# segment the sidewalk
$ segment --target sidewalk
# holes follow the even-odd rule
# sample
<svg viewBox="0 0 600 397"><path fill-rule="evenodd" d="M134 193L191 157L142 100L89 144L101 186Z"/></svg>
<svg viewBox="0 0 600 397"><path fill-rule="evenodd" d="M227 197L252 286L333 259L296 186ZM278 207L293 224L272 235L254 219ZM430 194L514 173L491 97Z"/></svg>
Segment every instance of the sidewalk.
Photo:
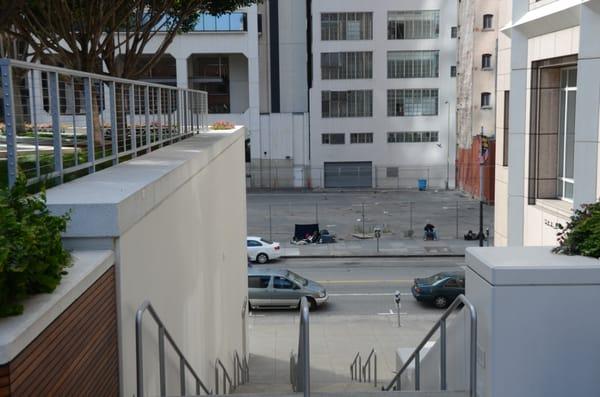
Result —
<svg viewBox="0 0 600 397"><path fill-rule="evenodd" d="M282 256L287 258L298 257L420 257L448 257L465 256L465 248L478 246L479 241L469 241L453 239L430 241L425 241L421 239L415 239L393 240L381 239L379 242L379 253L377 250L377 241L374 239L362 240L354 239L356 240L344 240L331 244L294 245L289 242L281 242L283 251Z"/></svg>

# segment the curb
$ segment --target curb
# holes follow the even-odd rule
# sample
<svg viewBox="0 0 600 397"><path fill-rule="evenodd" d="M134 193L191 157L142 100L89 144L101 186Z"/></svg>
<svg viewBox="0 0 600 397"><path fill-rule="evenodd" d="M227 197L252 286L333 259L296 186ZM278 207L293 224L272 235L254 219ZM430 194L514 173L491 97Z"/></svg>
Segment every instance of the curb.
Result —
<svg viewBox="0 0 600 397"><path fill-rule="evenodd" d="M449 253L451 254L372 254L350 255L304 255L280 256L281 259L313 259L340 258L464 258L466 254Z"/></svg>

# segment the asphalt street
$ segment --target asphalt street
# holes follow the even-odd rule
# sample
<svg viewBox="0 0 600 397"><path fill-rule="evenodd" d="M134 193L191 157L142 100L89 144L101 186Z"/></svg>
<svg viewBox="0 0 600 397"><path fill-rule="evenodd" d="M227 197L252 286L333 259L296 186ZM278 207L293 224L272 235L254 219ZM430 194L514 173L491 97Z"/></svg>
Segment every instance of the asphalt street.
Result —
<svg viewBox="0 0 600 397"><path fill-rule="evenodd" d="M397 313L394 294L398 290L401 294L401 315L418 314L440 315L441 311L431 306L417 302L412 296L410 289L414 278L429 276L438 272L458 270L464 263L460 258L413 258L403 259L399 258L331 259L293 259L290 258L272 262L266 265L254 265L272 268L284 268L294 271L302 276L321 283L327 290L330 297L328 303L311 314L315 316L357 315L366 316L376 315L387 316ZM280 315L297 315L289 310L259 310L255 314L271 316Z"/></svg>

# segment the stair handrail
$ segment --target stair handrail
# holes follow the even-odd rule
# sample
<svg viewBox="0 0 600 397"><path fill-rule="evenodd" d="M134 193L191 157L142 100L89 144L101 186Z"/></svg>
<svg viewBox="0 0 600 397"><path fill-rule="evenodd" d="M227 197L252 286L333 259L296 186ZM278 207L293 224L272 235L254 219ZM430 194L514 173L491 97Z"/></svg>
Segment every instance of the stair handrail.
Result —
<svg viewBox="0 0 600 397"><path fill-rule="evenodd" d="M310 306L306 297L302 297L300 303L300 314L299 335L299 339L297 361L294 366L295 366L296 385L297 391L302 391L304 396L305 397L310 397L310 355L309 332L309 316Z"/></svg>
<svg viewBox="0 0 600 397"><path fill-rule="evenodd" d="M233 389L233 383L231 378L226 368L219 358L215 358L215 394L218 395L220 391L219 386L219 367L221 368L223 373L222 380L223 390L223 394L230 394ZM229 390L227 389L227 385L229 385Z"/></svg>
<svg viewBox="0 0 600 397"><path fill-rule="evenodd" d="M362 381L370 383L371 381L371 362L373 359L374 367L373 373L374 381L374 386L377 387L378 380L377 373L377 354L375 348L373 348L370 353L363 366L362 367ZM368 373L368 378L367 376Z"/></svg>
<svg viewBox="0 0 600 397"><path fill-rule="evenodd" d="M461 293L436 322L394 377L387 387L382 387L383 391L390 391L396 383L396 390L400 391L401 387L400 380L402 375L414 359L415 365L415 390L420 391L420 353L425 345L439 328L440 330L440 390L447 391L446 334L446 320L455 310L462 303L469 310L470 316L470 337L469 360L469 397L476 397L476 376L477 354L477 314L475 308L469 300Z"/></svg>
<svg viewBox="0 0 600 397"><path fill-rule="evenodd" d="M351 379L352 381L356 380L360 382L362 381L361 369L362 365L360 352L357 352L351 364L350 365L350 369Z"/></svg>
<svg viewBox="0 0 600 397"><path fill-rule="evenodd" d="M143 372L142 324L143 316L146 311L150 313L151 317L158 326L159 367L159 374L160 396L166 396L165 339L168 341L173 349L179 357L180 387L180 396L186 395L186 368L192 375L196 384L196 394L200 396L201 390L207 395L212 395L212 391L207 388L189 362L185 357L151 304L149 300L145 300L140 306L136 313L136 369L137 397L144 397Z"/></svg>
<svg viewBox="0 0 600 397"><path fill-rule="evenodd" d="M292 391L295 392L297 391L297 386L296 381L297 381L296 377L297 369L297 363L296 356L292 350L290 353L290 382L292 387Z"/></svg>
<svg viewBox="0 0 600 397"><path fill-rule="evenodd" d="M234 388L237 388L239 385L247 383L249 380L249 368L245 356L243 360L241 360L237 351L234 351Z"/></svg>

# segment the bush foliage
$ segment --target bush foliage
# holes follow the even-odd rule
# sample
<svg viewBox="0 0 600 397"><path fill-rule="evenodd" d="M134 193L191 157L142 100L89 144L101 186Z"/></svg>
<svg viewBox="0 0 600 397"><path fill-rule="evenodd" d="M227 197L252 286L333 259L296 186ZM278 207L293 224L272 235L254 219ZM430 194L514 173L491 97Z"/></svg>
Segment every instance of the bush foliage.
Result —
<svg viewBox="0 0 600 397"><path fill-rule="evenodd" d="M46 205L46 198L43 191L37 195L28 194L25 178L21 176L11 190L0 190L0 317L19 314L24 310L20 301L31 294L51 292L55 290L71 261L70 253L62 247L61 232L65 231L70 215L56 216L51 215Z"/></svg>
<svg viewBox="0 0 600 397"><path fill-rule="evenodd" d="M596 258L600 258L600 202L582 205L581 209L576 210L569 223L565 226L560 226L561 230L558 234L559 247L554 248L553 252L569 255L582 255Z"/></svg>

